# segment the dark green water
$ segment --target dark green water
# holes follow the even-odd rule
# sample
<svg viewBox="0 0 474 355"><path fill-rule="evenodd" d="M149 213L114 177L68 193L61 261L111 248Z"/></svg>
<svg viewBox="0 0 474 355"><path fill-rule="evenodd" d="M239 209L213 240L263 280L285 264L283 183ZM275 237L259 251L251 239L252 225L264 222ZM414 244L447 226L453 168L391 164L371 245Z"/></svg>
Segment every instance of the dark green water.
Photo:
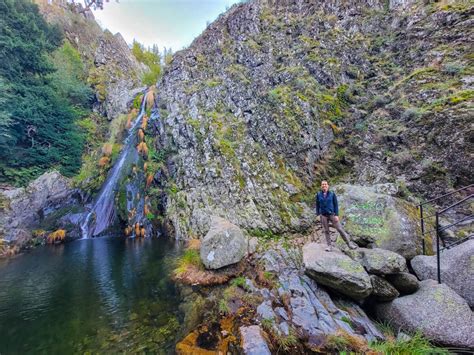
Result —
<svg viewBox="0 0 474 355"><path fill-rule="evenodd" d="M147 239L98 238L77 241L63 245L40 248L11 260L0 262L0 354L37 354L106 353L129 352L172 353L181 318L178 311L179 297L170 276L174 261L180 250L172 243L164 239Z"/></svg>

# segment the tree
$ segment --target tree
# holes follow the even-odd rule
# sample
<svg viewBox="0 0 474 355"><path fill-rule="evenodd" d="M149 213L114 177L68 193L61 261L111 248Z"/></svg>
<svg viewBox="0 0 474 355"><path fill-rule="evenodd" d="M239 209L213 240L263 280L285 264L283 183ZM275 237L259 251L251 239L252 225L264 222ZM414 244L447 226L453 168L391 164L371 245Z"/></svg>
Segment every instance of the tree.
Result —
<svg viewBox="0 0 474 355"><path fill-rule="evenodd" d="M80 166L83 141L82 133L75 123L88 104L87 89L80 85L80 73L77 69L74 55L67 46L61 46L63 38L61 31L56 27L47 24L39 12L37 6L28 0L0 0L0 87L2 95L0 103L0 181L22 185L51 167L59 168L62 173L69 176L75 173ZM59 69L55 66L55 56L59 56L56 64L62 63L59 68L62 77L55 76Z"/></svg>

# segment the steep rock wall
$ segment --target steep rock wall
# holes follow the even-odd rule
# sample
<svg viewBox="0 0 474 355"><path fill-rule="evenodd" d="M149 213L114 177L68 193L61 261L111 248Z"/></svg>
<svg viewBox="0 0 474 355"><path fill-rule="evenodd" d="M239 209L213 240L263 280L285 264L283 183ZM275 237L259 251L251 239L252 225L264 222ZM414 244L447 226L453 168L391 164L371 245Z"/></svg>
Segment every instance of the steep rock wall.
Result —
<svg viewBox="0 0 474 355"><path fill-rule="evenodd" d="M158 129L158 147L167 153L167 168L157 175L167 195L164 210L179 237L206 233L211 215L220 215L252 232L270 230L275 233L304 230L312 223L312 197L321 177L362 183L385 182L397 183L406 194L406 187L425 196L466 181L472 161L461 167L469 137L467 116L472 110L471 67L468 61L468 45L472 32L467 25L472 19L472 10L465 2L449 5L400 2L357 1L349 3L338 1L285 1L269 2L256 0L234 6L217 20L187 49L177 53L160 83L161 125ZM449 75L443 63L430 63L438 57L457 62ZM436 190L421 181L426 174L426 169L432 169ZM438 132L421 146L419 139L431 132ZM453 79L453 87L441 86L445 76ZM428 79L418 82L419 74L434 74ZM443 126L445 117L451 117L449 128ZM453 130L458 137L450 140Z"/></svg>
<svg viewBox="0 0 474 355"><path fill-rule="evenodd" d="M103 31L95 20L91 11L86 12L86 14L78 13L74 5L59 1L50 3L45 0L35 0L39 7L42 14L48 22L59 26L64 32L66 39L77 48L88 68L88 82L95 89L96 97L95 110L111 120L119 114L127 112L127 105L138 92L142 91L141 76L146 68L136 60L120 33L113 34L107 30Z"/></svg>

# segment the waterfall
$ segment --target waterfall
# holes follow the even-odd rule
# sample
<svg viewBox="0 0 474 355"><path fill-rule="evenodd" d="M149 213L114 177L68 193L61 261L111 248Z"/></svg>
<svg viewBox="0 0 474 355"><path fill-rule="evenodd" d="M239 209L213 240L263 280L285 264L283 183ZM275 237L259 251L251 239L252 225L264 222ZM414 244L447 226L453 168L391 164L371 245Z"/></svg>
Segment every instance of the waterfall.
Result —
<svg viewBox="0 0 474 355"><path fill-rule="evenodd" d="M91 209L86 216L81 226L82 237L87 238L97 236L104 232L116 222L117 218L116 202L115 199L120 188L122 179L128 176L136 166L139 160L139 155L136 148L137 143L137 131L141 124L146 113L146 101L147 93L144 94L139 113L129 129L128 134L124 141L123 147L117 160L108 174L107 178L98 194L96 199ZM143 210L143 195L140 198L139 181L126 184L127 202L127 209L130 211L135 202L135 213L132 220L140 222L139 218L143 218L143 213L136 213L139 209ZM135 176L134 180L138 180L139 176Z"/></svg>

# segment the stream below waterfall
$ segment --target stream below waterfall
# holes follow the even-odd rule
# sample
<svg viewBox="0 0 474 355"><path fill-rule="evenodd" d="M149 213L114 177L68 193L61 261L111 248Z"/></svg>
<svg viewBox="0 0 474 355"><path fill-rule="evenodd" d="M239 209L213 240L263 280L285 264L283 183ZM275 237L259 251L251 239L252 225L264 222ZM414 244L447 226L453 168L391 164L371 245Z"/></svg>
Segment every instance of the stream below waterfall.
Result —
<svg viewBox="0 0 474 355"><path fill-rule="evenodd" d="M163 238L141 238L127 239L115 237L98 238L78 240L70 243L37 249L13 259L0 261L0 354L25 354L38 353L51 354L90 353L148 352L152 349L154 353L173 353L175 339L183 319L178 309L180 299L176 288L170 277L174 262L181 250L174 242Z"/></svg>

